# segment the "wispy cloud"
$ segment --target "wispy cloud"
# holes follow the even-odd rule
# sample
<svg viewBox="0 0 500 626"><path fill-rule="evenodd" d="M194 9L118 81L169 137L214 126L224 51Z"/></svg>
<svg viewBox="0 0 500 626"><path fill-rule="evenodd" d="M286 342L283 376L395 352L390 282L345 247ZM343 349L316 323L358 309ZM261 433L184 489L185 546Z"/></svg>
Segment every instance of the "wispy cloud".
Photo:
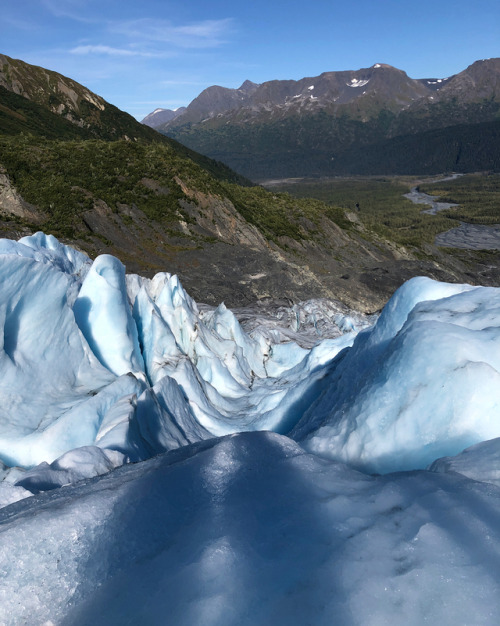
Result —
<svg viewBox="0 0 500 626"><path fill-rule="evenodd" d="M137 20L108 22L104 24L104 30L99 31L101 42L83 41L69 50L70 54L80 56L95 56L120 58L168 58L189 50L193 51L218 47L227 42L228 38L234 31L234 21L230 18L219 20L209 20L193 23L174 25L171 21L146 18ZM118 35L120 44L113 45ZM104 38L106 43L101 43Z"/></svg>
<svg viewBox="0 0 500 626"><path fill-rule="evenodd" d="M71 54L80 55L100 55L118 57L139 57L158 58L167 56L167 53L155 52L149 52L135 49L119 48L100 44L98 45L82 45L74 47L70 51Z"/></svg>
<svg viewBox="0 0 500 626"><path fill-rule="evenodd" d="M94 16L90 18L88 8L89 0L42 0L42 4L54 17L62 17L85 23L94 23L97 21Z"/></svg>
<svg viewBox="0 0 500 626"><path fill-rule="evenodd" d="M228 42L229 37L235 30L234 20L230 18L218 20L208 20L181 25L174 25L171 21L145 18L139 20L120 22L112 25L111 31L138 41L157 42L171 45L180 48L211 48L220 46Z"/></svg>

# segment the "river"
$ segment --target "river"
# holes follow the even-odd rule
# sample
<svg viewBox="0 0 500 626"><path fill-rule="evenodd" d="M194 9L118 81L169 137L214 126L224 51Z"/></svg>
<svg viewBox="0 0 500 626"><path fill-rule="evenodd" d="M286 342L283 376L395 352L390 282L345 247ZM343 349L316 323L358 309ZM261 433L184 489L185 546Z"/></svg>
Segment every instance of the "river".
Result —
<svg viewBox="0 0 500 626"><path fill-rule="evenodd" d="M460 222L460 226L438 234L434 240L435 245L442 247L448 247L465 249L484 250L500 249L500 224L489 226ZM418 187L413 187L411 191L403 196L417 204L421 204L430 205L430 208L422 211L424 213L434 215L443 210L458 206L458 204L439 202L439 197L434 196L418 191ZM448 180L452 180L462 175L460 174L454 174L450 176L428 182L440 182Z"/></svg>

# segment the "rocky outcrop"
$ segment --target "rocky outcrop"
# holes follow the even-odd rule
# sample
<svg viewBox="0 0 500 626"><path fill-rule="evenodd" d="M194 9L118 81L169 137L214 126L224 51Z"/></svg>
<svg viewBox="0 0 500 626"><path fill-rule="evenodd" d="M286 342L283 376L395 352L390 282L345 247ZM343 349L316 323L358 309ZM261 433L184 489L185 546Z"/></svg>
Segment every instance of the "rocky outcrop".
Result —
<svg viewBox="0 0 500 626"><path fill-rule="evenodd" d="M4 216L8 218L14 216L35 224L43 221L46 217L37 208L23 200L11 183L10 179L0 164L0 215Z"/></svg>

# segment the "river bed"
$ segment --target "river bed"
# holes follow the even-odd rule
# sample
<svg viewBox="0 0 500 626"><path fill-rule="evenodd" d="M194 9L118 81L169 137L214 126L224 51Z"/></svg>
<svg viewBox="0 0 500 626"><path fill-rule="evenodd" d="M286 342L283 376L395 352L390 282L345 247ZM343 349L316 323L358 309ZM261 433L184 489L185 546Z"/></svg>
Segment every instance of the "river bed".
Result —
<svg viewBox="0 0 500 626"><path fill-rule="evenodd" d="M421 204L430 205L431 208L422 211L422 213L434 215L441 211L458 206L458 204L450 203L440 202L438 197L418 191L418 186L411 189L410 193L404 194L404 196L416 204Z"/></svg>
<svg viewBox="0 0 500 626"><path fill-rule="evenodd" d="M460 222L460 226L438 234L434 241L435 245L442 247L448 247L464 249L483 250L487 250L500 249L500 224L490 226ZM418 191L418 187L413 187L410 192L403 195L415 204L419 204L430 205L430 208L422 211L422 213L434 215L441 211L458 206L458 204L439 202L439 197L434 196ZM451 180L461 175L456 174L449 177L440 179L433 182L439 182L447 180Z"/></svg>

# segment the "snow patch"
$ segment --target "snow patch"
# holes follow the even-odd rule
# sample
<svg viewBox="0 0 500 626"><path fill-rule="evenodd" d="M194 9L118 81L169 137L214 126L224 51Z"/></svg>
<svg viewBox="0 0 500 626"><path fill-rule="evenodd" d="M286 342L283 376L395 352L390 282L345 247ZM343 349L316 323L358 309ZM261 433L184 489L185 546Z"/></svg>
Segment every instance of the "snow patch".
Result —
<svg viewBox="0 0 500 626"><path fill-rule="evenodd" d="M350 87L357 88L362 87L369 83L369 79L365 80L352 78L350 82L345 84Z"/></svg>

